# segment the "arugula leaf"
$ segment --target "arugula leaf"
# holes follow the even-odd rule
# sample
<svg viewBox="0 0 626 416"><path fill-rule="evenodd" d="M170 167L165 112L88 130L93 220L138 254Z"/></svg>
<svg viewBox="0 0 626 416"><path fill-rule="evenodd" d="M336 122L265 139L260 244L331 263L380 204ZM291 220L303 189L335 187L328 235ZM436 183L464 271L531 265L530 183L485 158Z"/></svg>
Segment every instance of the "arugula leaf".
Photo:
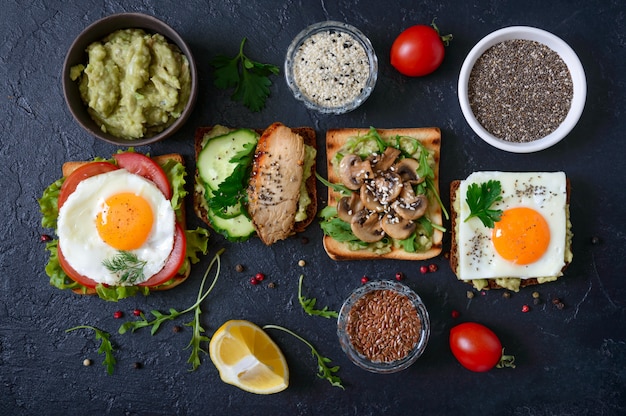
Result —
<svg viewBox="0 0 626 416"><path fill-rule="evenodd" d="M338 184L332 183L325 179L316 172L315 171L316 178L326 186L332 189L336 192L340 194L342 196L347 196L352 195L353 191L342 184Z"/></svg>
<svg viewBox="0 0 626 416"><path fill-rule="evenodd" d="M258 112L265 106L265 102L270 93L269 87L273 84L268 77L273 74L275 75L279 73L278 66L271 64L266 64L254 61L247 57L243 52L244 45L246 41L245 36L241 42L238 54L232 58L223 55L219 55L211 61L211 65L215 68L215 76L214 85L221 89L236 88L230 98L236 101L240 101L253 112Z"/></svg>
<svg viewBox="0 0 626 416"><path fill-rule="evenodd" d="M216 283L219 276L221 267L220 256L224 250L223 248L216 253L204 274L195 303L185 310L179 311L173 308L169 308L169 313L162 313L157 310L153 310L149 313L153 314L154 319L148 320L142 312L140 315L140 320L126 322L119 327L118 333L123 334L130 330L132 332L142 328L151 327L151 335L155 334L164 322L174 320L180 316L194 311L193 320L184 324L193 328L192 337L189 344L185 349L191 348L191 353L187 362L192 364L191 372L195 370L201 365L200 352L207 353L200 344L209 340L209 338L203 334L205 330L200 324L201 309L200 305L212 290ZM204 292L204 286L209 273L215 263L217 264L215 276L209 288Z"/></svg>
<svg viewBox="0 0 626 416"><path fill-rule="evenodd" d="M337 318L339 314L335 311L329 310L327 305L322 309L315 309L316 302L316 298L307 298L302 295L302 289L303 275L300 275L298 289L298 299L300 304L306 313L312 316L320 316L326 318Z"/></svg>
<svg viewBox="0 0 626 416"><path fill-rule="evenodd" d="M316 357L318 366L318 371L317 376L328 381L333 386L344 389L341 379L336 374L340 367L338 366L328 367L332 360L319 354L312 344L300 336L288 329L284 327L276 325L265 325L262 329L275 329L283 331L293 336L298 339L309 347L314 357Z"/></svg>
<svg viewBox="0 0 626 416"><path fill-rule="evenodd" d="M116 361L113 355L114 349L110 340L110 334L95 327L87 325L81 325L66 330L65 332L68 333L75 330L82 329L89 329L95 331L95 336L96 340L101 340L101 344L98 350L98 354L105 354L105 358L102 364L106 366L108 374L111 375L113 374Z"/></svg>
<svg viewBox="0 0 626 416"><path fill-rule="evenodd" d="M502 200L501 191L502 193L500 181L490 180L485 183L478 184L473 183L468 186L466 197L466 201L470 209L470 215L463 221L467 222L471 218L476 217L480 219L484 226L494 228L494 223L500 220L502 214L502 210L494 210L489 208L496 202Z"/></svg>

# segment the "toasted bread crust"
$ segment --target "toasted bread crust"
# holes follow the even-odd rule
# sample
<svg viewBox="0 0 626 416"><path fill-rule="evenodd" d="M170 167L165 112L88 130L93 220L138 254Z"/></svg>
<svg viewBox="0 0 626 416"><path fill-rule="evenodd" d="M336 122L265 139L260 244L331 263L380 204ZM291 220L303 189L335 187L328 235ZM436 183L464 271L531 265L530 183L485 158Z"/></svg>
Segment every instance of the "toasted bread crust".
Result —
<svg viewBox="0 0 626 416"><path fill-rule="evenodd" d="M392 259L399 260L425 260L435 257L441 253L442 249L443 232L435 230L433 238L433 245L428 251L416 253L410 253L394 246L389 253L378 254L368 250L352 251L343 243L336 241L332 237L325 235L323 239L324 248L331 259L336 260ZM418 139L427 149L434 151L435 165L433 169L435 186L438 192L441 136L440 128L433 127L431 128L409 128L381 129L377 130L382 137L386 137L399 135L408 136ZM346 142L351 137L366 134L370 129L356 128L347 128L345 129L332 129L327 131L326 138L326 152L328 180L333 183L340 183L340 179L336 176L331 162L336 153ZM438 224L442 225L442 214L441 207L437 204L429 204L429 217ZM328 206L337 205L337 196L333 190L329 188L328 193Z"/></svg>
<svg viewBox="0 0 626 416"><path fill-rule="evenodd" d="M451 246L449 258L449 263L452 270L458 278L458 269L459 265L458 254L458 244L456 232L456 226L458 219L458 214L454 207L461 182L461 180L455 180L450 183L450 213L451 229L450 233L451 237ZM537 278L529 278L525 279L520 279L520 288L536 285L540 284ZM488 289L503 289L502 286L498 285L495 279L486 279L488 284ZM569 205L570 197L570 181L568 177L566 180L566 201ZM473 281L458 279L471 285ZM566 263L563 268L563 271L568 267L569 263Z"/></svg>
<svg viewBox="0 0 626 416"><path fill-rule="evenodd" d="M187 267L186 273L183 275L178 275L173 278L174 282L166 286L159 286L150 290L153 291L160 291L172 289L185 281L190 276L190 267ZM177 153L172 153L150 157L161 166L169 160L174 160L184 165L185 163L183 156ZM67 161L62 166L63 177L67 177L78 168L86 164L91 163L90 161ZM87 288L87 290L77 289L73 290L73 292L78 294L95 295L96 291L95 288ZM185 204L181 204L181 209L182 213L180 223L181 227L186 228L186 221Z"/></svg>
<svg viewBox="0 0 626 416"><path fill-rule="evenodd" d="M311 202L307 209L307 219L294 223L294 232L297 233L304 231L311 223L314 219L317 212L317 200L316 179L315 175L316 167L315 159L311 168L311 175L307 178L305 186L311 198ZM305 144L317 149L316 138L316 133L314 129L309 127L292 127L291 130L302 137ZM194 192L194 199L193 204L196 215L204 222L210 226L210 221L206 209L204 208L202 200L203 196L197 192ZM211 131L213 127L205 126L196 129L194 136L194 149L196 161L202 148L202 142L205 135ZM260 136L266 130L260 129L254 129ZM197 178L198 172L196 167L195 174Z"/></svg>

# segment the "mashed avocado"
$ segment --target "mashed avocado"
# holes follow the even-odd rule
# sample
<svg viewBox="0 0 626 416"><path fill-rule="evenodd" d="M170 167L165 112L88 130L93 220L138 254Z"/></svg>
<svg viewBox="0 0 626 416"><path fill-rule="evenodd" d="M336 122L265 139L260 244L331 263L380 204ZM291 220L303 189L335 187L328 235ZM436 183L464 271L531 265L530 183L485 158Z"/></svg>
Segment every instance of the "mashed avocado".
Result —
<svg viewBox="0 0 626 416"><path fill-rule="evenodd" d="M135 139L152 136L162 131L174 122L181 114L189 99L191 88L191 78L188 60L177 47L171 44L160 34L149 34L140 29L127 29L114 32L101 41L92 43L86 50L88 57L87 65L77 65L71 68L70 76L72 80L78 80L81 96L86 105L91 116L104 132L126 139Z"/></svg>

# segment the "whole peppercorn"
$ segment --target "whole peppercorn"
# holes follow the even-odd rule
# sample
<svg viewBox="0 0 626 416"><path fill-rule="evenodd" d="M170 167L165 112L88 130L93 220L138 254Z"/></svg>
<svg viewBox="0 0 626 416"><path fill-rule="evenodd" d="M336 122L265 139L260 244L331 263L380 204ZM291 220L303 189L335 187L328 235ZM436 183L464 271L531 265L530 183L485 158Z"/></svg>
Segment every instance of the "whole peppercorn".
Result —
<svg viewBox="0 0 626 416"><path fill-rule="evenodd" d="M507 291L506 291L504 292L503 292L502 296L503 298L507 298L507 299L511 297L511 293Z"/></svg>
<svg viewBox="0 0 626 416"><path fill-rule="evenodd" d="M591 239L591 244L595 245L600 244L601 241L599 237L595 236L594 235Z"/></svg>
<svg viewBox="0 0 626 416"><path fill-rule="evenodd" d="M142 364L140 362L137 362L133 363L133 368L136 369L140 369L142 368Z"/></svg>
<svg viewBox="0 0 626 416"><path fill-rule="evenodd" d="M472 299L474 296L475 295L473 291L468 291L466 292L466 296L468 299Z"/></svg>
<svg viewBox="0 0 626 416"><path fill-rule="evenodd" d="M305 260L299 260L298 262L298 266L303 267L306 265L306 264Z"/></svg>
<svg viewBox="0 0 626 416"><path fill-rule="evenodd" d="M309 238L307 237L302 237L301 239L301 243L304 245L308 244L309 242Z"/></svg>
<svg viewBox="0 0 626 416"><path fill-rule="evenodd" d="M530 307L527 305L523 305L521 310L524 314L525 313L530 311Z"/></svg>
<svg viewBox="0 0 626 416"><path fill-rule="evenodd" d="M420 272L421 274L425 274L428 273L429 269L428 266L423 265L423 266L420 267Z"/></svg>
<svg viewBox="0 0 626 416"><path fill-rule="evenodd" d="M90 366L92 364L92 360L88 359L84 359L83 364L85 366Z"/></svg>
<svg viewBox="0 0 626 416"><path fill-rule="evenodd" d="M395 279L398 281L402 281L404 278L404 274L401 272L397 272L395 275Z"/></svg>
<svg viewBox="0 0 626 416"><path fill-rule="evenodd" d="M272 282L268 283L267 287L271 289L277 288L276 287L276 283Z"/></svg>
<svg viewBox="0 0 626 416"><path fill-rule="evenodd" d="M430 272L436 272L438 270L438 266L435 264L433 263L428 266L429 273Z"/></svg>
<svg viewBox="0 0 626 416"><path fill-rule="evenodd" d="M133 311L133 315L136 316L140 316L142 313L143 312L139 309L134 309Z"/></svg>
<svg viewBox="0 0 626 416"><path fill-rule="evenodd" d="M263 281L265 279L265 275L262 273L257 273L254 278L259 282Z"/></svg>
<svg viewBox="0 0 626 416"><path fill-rule="evenodd" d="M238 264L235 266L235 270L238 272L243 272L244 270L244 266L242 264Z"/></svg>
<svg viewBox="0 0 626 416"><path fill-rule="evenodd" d="M48 242L52 240L52 237L50 235L46 234L41 234L40 239L41 242Z"/></svg>
<svg viewBox="0 0 626 416"><path fill-rule="evenodd" d="M253 277L250 278L250 284L255 285L257 285L259 282L259 280L255 279L257 278L253 276Z"/></svg>
<svg viewBox="0 0 626 416"><path fill-rule="evenodd" d="M361 281L362 284L366 284L369 280L370 279L366 276L363 276L360 281Z"/></svg>
<svg viewBox="0 0 626 416"><path fill-rule="evenodd" d="M114 312L113 316L115 319L119 319L123 317L123 312L119 310L115 312Z"/></svg>
<svg viewBox="0 0 626 416"><path fill-rule="evenodd" d="M175 325L172 330L173 330L174 333L178 333L182 331L182 327L178 325Z"/></svg>
<svg viewBox="0 0 626 416"><path fill-rule="evenodd" d="M459 311L455 310L452 310L451 313L452 318L455 319L459 317L460 315Z"/></svg>

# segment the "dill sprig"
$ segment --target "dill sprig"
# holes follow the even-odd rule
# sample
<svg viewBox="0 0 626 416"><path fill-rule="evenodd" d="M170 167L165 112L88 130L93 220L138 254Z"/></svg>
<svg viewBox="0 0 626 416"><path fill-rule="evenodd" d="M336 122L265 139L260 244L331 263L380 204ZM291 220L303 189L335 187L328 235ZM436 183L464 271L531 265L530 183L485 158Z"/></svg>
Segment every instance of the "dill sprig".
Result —
<svg viewBox="0 0 626 416"><path fill-rule="evenodd" d="M102 263L110 272L116 274L119 278L120 283L126 283L135 284L137 281L142 280L144 275L143 270L146 264L146 261L140 260L135 253L127 251L118 251L117 255L110 259L105 259Z"/></svg>

